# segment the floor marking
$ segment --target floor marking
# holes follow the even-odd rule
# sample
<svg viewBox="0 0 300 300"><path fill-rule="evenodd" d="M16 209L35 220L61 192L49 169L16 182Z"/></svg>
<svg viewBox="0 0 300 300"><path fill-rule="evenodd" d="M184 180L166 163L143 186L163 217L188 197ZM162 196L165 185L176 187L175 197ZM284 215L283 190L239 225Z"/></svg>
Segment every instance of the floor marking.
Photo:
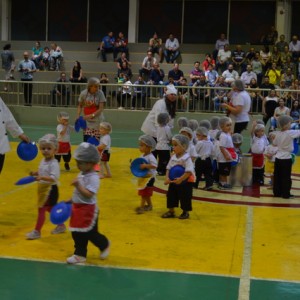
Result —
<svg viewBox="0 0 300 300"><path fill-rule="evenodd" d="M247 216L245 234L244 247L244 251L242 268L239 289L239 295L238 300L249 300L250 294L250 282L251 264L252 256L251 258L252 250L252 243L253 221L253 207L249 206L247 209Z"/></svg>

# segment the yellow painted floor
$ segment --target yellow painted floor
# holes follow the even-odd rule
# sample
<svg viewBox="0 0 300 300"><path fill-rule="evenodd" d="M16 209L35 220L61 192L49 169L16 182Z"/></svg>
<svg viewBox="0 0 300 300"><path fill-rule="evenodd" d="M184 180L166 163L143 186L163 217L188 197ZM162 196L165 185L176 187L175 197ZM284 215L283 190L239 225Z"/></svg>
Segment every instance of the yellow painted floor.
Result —
<svg viewBox="0 0 300 300"><path fill-rule="evenodd" d="M139 204L136 188L136 182L129 170L130 160L141 155L137 149L113 148L110 162L113 178L102 180L98 199L100 208L100 231L110 239L112 244L109 260L103 261L98 259L99 254L96 248L90 243L87 260L88 264L117 267L180 271L240 277L245 271L245 264L250 268L249 276L253 278L276 279L285 281L300 281L300 197L290 200L268 197L272 192L265 187L261 188L260 193L264 196L258 197L243 196L243 188L235 188L232 194L217 190L210 192L196 190L194 195L198 200L193 200L193 211L189 220L163 219L159 216L166 211L166 202L164 193L154 193L153 200L154 210L138 216L134 210ZM16 155L16 143L10 143L13 149L7 154L4 168L1 175L0 194L0 257L13 257L62 262L73 253L73 241L69 232L59 235L50 235L53 227L48 218L42 232L42 239L31 241L25 240L25 234L33 229L36 221L37 211L36 183L20 186L13 185L19 178L27 176L30 170L36 170L41 158L40 154L33 162L22 162ZM72 159L70 172L64 171L61 162L60 200L68 200L72 194L73 189L70 185L71 180L79 174ZM300 196L300 177L294 176L292 194ZM158 177L156 184L157 188L166 190L162 177ZM300 174L300 166L297 161L292 172ZM293 207L279 207L291 203ZM274 204L278 207L268 206ZM246 258L245 253L249 254Z"/></svg>

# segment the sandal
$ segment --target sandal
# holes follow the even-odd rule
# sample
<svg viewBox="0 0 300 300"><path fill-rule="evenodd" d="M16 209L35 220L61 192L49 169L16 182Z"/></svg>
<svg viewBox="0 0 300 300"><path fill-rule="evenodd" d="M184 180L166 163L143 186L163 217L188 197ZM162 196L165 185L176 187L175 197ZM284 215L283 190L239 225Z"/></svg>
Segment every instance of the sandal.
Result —
<svg viewBox="0 0 300 300"><path fill-rule="evenodd" d="M165 218L174 218L175 217L175 213L170 211L169 211L165 213L160 217Z"/></svg>

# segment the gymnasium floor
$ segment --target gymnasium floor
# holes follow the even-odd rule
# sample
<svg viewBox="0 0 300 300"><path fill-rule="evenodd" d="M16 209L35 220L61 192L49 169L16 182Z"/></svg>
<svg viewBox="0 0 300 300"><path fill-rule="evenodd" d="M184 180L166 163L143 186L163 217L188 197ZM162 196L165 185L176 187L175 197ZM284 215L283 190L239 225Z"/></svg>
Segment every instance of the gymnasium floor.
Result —
<svg viewBox="0 0 300 300"><path fill-rule="evenodd" d="M293 171L293 193L297 196L292 200L271 197L271 191L264 187L259 189L235 188L230 192L215 190L209 192L198 190L194 191L193 211L189 220L169 219L159 218L166 210L165 189L162 177L157 177L156 192L153 197L154 210L138 216L134 210L139 204L136 188L136 182L129 170L129 161L140 155L136 145L139 132L126 132L114 131L112 135L113 146L111 159L112 179L102 179L99 196L100 216L100 231L110 239L112 244L110 257L106 260L101 262L97 249L89 243L87 264L74 266L65 264L65 259L73 253L73 242L69 232L52 236L50 232L53 227L48 218L42 232L42 238L34 241L25 240L25 234L33 229L36 219L36 184L32 183L24 186L14 186L17 179L28 175L28 171L37 169L41 156L30 162L21 161L16 154L17 140L11 142L12 150L7 154L4 168L1 175L0 198L0 299L33 299L58 300L97 299L114 300L159 299L248 300L265 300L300 299L300 160L295 163ZM72 193L71 180L79 173L72 159L70 172L65 172L61 163L60 200L69 199ZM34 140L46 133L53 132L53 128L42 127L34 128L23 126L26 133ZM74 145L81 141L81 137L79 133L72 137Z"/></svg>

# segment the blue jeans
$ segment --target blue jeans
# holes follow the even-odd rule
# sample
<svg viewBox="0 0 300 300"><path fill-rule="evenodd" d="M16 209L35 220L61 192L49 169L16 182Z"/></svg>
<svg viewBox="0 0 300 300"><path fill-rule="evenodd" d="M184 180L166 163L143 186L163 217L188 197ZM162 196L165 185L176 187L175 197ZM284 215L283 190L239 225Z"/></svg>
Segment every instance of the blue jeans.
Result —
<svg viewBox="0 0 300 300"><path fill-rule="evenodd" d="M172 63L177 59L180 53L178 50L174 51L166 50L164 50L164 55L167 63L171 62Z"/></svg>

